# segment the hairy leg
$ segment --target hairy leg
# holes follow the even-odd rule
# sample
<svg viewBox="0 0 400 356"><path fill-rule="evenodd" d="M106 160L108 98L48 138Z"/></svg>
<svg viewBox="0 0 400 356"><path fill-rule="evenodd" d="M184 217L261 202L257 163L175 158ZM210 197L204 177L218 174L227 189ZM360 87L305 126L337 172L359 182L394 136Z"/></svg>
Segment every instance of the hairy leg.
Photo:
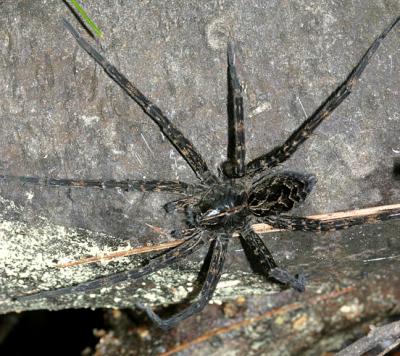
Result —
<svg viewBox="0 0 400 356"><path fill-rule="evenodd" d="M251 227L252 222L249 222L246 227L240 234L246 244L250 249L251 252L258 262L263 269L265 274L270 278L272 278L278 282L287 285L300 292L303 292L305 289L305 280L303 275L295 276L291 275L286 269L279 268L274 260L272 255L258 234L253 231Z"/></svg>
<svg viewBox="0 0 400 356"><path fill-rule="evenodd" d="M102 180L65 179L52 178L44 177L46 178L23 176L0 175L0 182L15 181L25 184L32 184L44 186L55 187L89 188L96 188L105 189L120 188L126 191L157 192L168 192L189 195L193 195L200 192L205 188L199 185L188 184L184 182L176 181L150 180L125 180L121 181L109 180L102 181Z"/></svg>
<svg viewBox="0 0 400 356"><path fill-rule="evenodd" d="M313 219L304 217L280 215L262 217L255 219L259 222L267 223L275 228L297 231L312 231L316 232L331 231L346 229L352 226L375 223L381 221L400 219L400 209L391 209L391 210L360 216L356 216L326 220Z"/></svg>
<svg viewBox="0 0 400 356"><path fill-rule="evenodd" d="M245 140L244 121L243 104L242 89L238 77L236 69L236 55L234 51L234 43L229 41L227 54L228 60L228 70L227 74L228 82L228 100L227 104L228 116L228 149L227 153L228 159L223 165L223 171L226 176L230 178L235 178L243 176L245 173L245 153L246 155Z"/></svg>
<svg viewBox="0 0 400 356"><path fill-rule="evenodd" d="M184 212L189 205L191 205L195 204L198 200L198 198L191 196L178 200L169 202L164 205L164 208L167 213L170 213L174 211L183 212Z"/></svg>
<svg viewBox="0 0 400 356"><path fill-rule="evenodd" d="M390 31L399 21L400 17L397 17L381 34L371 45L358 63L353 69L345 81L336 89L331 94L321 106L295 130L282 146L276 147L269 152L256 158L248 163L246 167L246 173L251 175L256 173L278 165L288 159L298 148L309 137L322 121L328 117L343 101L351 92L361 75L371 58L378 48L383 40Z"/></svg>
<svg viewBox="0 0 400 356"><path fill-rule="evenodd" d="M98 289L112 286L115 284L131 280L136 280L156 271L164 268L182 258L186 257L194 252L204 244L203 234L197 231L196 231L181 244L156 256L148 261L148 264L139 269L117 273L86 282L75 285L70 287L66 287L53 290L39 292L17 297L15 299L21 302L28 302L46 298L50 298L77 293L86 292Z"/></svg>
<svg viewBox="0 0 400 356"><path fill-rule="evenodd" d="M151 119L159 126L161 130L182 156L186 160L198 177L200 179L205 182L215 182L217 179L208 168L200 153L194 148L192 143L178 130L159 108L140 92L125 76L82 37L72 26L68 21L64 19L64 24L67 29L74 37L80 46L101 66L111 79L112 79L138 104Z"/></svg>
<svg viewBox="0 0 400 356"><path fill-rule="evenodd" d="M162 319L151 310L150 308L139 305L137 306L146 312L150 320L162 329L166 330L176 325L183 320L186 319L195 314L201 312L208 303L212 297L222 273L229 237L225 234L216 237L211 247L213 251L206 279L204 283L198 300L182 311L167 319Z"/></svg>

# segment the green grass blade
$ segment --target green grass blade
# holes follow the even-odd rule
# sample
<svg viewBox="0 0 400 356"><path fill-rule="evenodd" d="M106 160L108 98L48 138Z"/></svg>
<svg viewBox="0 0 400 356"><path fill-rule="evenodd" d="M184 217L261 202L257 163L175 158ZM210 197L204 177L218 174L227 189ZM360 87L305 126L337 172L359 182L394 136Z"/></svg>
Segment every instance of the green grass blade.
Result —
<svg viewBox="0 0 400 356"><path fill-rule="evenodd" d="M104 37L103 36L103 33L91 19L87 14L85 11L76 0L70 0L71 4L73 5L76 10L80 15L85 22L91 29L96 36L100 38Z"/></svg>

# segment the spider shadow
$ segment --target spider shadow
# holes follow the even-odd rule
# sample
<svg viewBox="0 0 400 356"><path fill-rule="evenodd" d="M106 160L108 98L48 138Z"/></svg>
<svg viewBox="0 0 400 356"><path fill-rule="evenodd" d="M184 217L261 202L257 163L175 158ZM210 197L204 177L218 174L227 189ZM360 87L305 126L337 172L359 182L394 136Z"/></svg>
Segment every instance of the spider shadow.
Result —
<svg viewBox="0 0 400 356"><path fill-rule="evenodd" d="M394 157L393 160L393 164L392 175L394 180L400 181L400 157Z"/></svg>
<svg viewBox="0 0 400 356"><path fill-rule="evenodd" d="M186 296L186 297L178 302L169 304L169 305L161 307L157 307L154 311L162 318L168 318L177 313L178 313L191 305L196 297L200 294L203 285L206 279L212 256L212 253L214 249L215 241L212 241L209 247L205 258L202 264L199 272L196 278L193 282L193 288ZM129 318L133 321L143 320L143 313L134 309L129 309L124 311L126 311ZM148 324L152 324L149 320Z"/></svg>
<svg viewBox="0 0 400 356"><path fill-rule="evenodd" d="M240 236L239 239L241 243L244 253L251 269L253 273L258 274L262 276L268 281L275 285L277 284L281 286L282 290L286 289L289 287L286 285L282 285L284 284L279 283L279 280L277 280L267 275L258 258L254 255L254 251L247 245L244 239ZM310 277L306 274L302 272L302 273L297 274L294 276L305 278L303 279Z"/></svg>

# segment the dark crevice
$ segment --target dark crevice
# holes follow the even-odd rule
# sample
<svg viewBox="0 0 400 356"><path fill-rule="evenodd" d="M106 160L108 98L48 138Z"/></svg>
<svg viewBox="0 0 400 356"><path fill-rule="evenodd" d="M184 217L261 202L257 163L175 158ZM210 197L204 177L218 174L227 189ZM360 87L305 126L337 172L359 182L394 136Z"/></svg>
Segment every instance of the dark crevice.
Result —
<svg viewBox="0 0 400 356"><path fill-rule="evenodd" d="M105 328L104 311L100 309L93 311L85 309L77 309L75 310L49 311L34 311L24 312L20 314L12 313L6 315L0 316L0 329L6 332L0 334L0 355L5 356L42 355L81 355L84 350L94 350L98 340L94 335L93 330Z"/></svg>

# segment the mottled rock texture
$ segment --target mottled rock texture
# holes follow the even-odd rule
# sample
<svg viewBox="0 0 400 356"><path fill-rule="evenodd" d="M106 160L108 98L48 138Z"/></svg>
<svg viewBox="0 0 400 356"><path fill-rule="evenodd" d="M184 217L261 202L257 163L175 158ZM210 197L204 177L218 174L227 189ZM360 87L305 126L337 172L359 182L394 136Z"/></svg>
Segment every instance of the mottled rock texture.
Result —
<svg viewBox="0 0 400 356"><path fill-rule="evenodd" d="M239 73L245 89L247 157L251 159L282 142L327 96L346 76L373 40L400 11L397 0L370 0L361 2L244 0L140 2L102 0L86 2L90 14L106 34L101 45L107 57L145 93L160 106L206 158L209 166L216 170L226 155L226 42L231 34L235 39L240 60ZM196 178L188 166L139 107L130 100L78 46L61 24L62 16L75 20L62 1L18 1L0 0L0 174L78 178L128 179L155 178L195 182ZM145 280L91 293L28 304L16 303L11 297L30 291L64 286L132 267L141 257L115 259L106 264L93 264L60 269L56 263L166 241L166 237L154 233L146 224L172 229L183 225L179 217L166 215L162 207L173 195L43 187L0 182L0 312L35 309L54 309L78 307L130 307L138 301L158 305L182 299L191 289L205 251ZM369 65L355 91L281 169L315 173L318 179L316 189L296 213L304 215L400 202L400 180L393 173L393 161L400 156L400 31L398 27L387 38ZM308 274L308 291L300 298L314 298L337 289L367 285L365 299L359 301L356 292L342 304L336 300L338 313L345 304L356 311L343 324L339 317L337 327L396 312L390 307L399 303L400 242L398 221L327 234L279 233L265 235L265 240L281 264L294 272L302 271ZM233 239L221 284L213 301L218 304L244 296L250 306L246 312L236 314L238 319L260 315L271 307L293 303L299 296L290 290L278 295L280 289L252 272L238 240ZM256 321L239 336L259 353L267 351L266 341L275 334L288 343L287 337L260 321ZM229 324L232 319L210 305L205 312L209 317L198 319L199 329L194 330L194 319L185 322L193 334L172 338L172 344L159 342L161 349L191 338L214 317L215 327ZM322 310L318 322L304 324L313 336L323 333L325 319ZM387 290L387 305L380 308L370 300L377 292ZM220 343L207 340L202 344L214 350L227 351ZM275 325L284 328L302 315L296 315ZM308 338L295 338L306 346ZM262 311L254 303L266 306Z"/></svg>

